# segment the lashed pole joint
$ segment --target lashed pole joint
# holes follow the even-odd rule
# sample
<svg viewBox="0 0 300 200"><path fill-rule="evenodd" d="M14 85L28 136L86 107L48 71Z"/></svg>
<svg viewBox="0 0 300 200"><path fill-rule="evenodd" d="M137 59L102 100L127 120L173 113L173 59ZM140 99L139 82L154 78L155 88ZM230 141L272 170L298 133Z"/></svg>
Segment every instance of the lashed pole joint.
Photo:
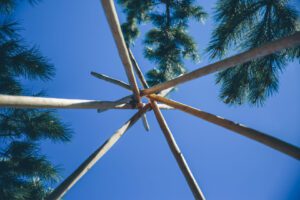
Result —
<svg viewBox="0 0 300 200"><path fill-rule="evenodd" d="M134 69L144 89L145 89L149 87L145 78L144 77L142 72L132 52L128 46L127 50L129 54ZM142 117L143 124L145 128L146 131L149 131L150 129L150 127L145 113Z"/></svg>
<svg viewBox="0 0 300 200"><path fill-rule="evenodd" d="M157 119L165 136L169 146L181 170L184 175L187 182L196 200L203 200L205 199L203 194L194 177L188 166L188 165L175 140L164 119L164 118L160 111L156 102L155 101L151 101L152 108L154 111ZM144 88L146 89L149 87L145 78L141 70L130 49L128 47L128 51L135 70ZM172 89L168 89L164 91L162 91L160 95L164 96L168 94Z"/></svg>

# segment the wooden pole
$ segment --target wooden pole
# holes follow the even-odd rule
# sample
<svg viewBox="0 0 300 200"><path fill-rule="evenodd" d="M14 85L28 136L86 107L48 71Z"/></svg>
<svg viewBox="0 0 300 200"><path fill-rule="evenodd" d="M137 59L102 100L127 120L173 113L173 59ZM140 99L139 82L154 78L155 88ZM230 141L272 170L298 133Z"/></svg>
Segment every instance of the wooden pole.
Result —
<svg viewBox="0 0 300 200"><path fill-rule="evenodd" d="M147 82L144 77L142 72L130 48L127 48L131 61L133 65L133 68L137 74L139 79L142 84L143 88L148 88L148 86ZM146 131L149 131L150 129L150 127L145 113L142 117L142 119L143 125Z"/></svg>
<svg viewBox="0 0 300 200"><path fill-rule="evenodd" d="M290 36L277 40L239 54L220 61L206 66L198 69L186 74L169 81L159 84L147 89L142 90L141 93L142 96L154 93L183 83L204 76L218 71L223 70L245 63L249 61L263 57L281 50L283 49L296 47L300 45L300 33L299 31L294 34Z"/></svg>
<svg viewBox="0 0 300 200"><path fill-rule="evenodd" d="M138 77L142 84L145 89L150 87L148 85L148 84L141 70L141 69L138 64L131 50L130 49L129 47L128 49L129 55L131 60L133 64L133 67L138 76Z"/></svg>
<svg viewBox="0 0 300 200"><path fill-rule="evenodd" d="M124 82L117 79L112 78L106 75L94 72L91 72L91 75L95 77L108 82L119 86L126 89L131 91L131 86Z"/></svg>
<svg viewBox="0 0 300 200"><path fill-rule="evenodd" d="M168 106L170 105L162 104L158 104L158 107L162 110L174 110L174 107ZM107 111L109 109L99 109L97 110L99 114L100 113ZM142 105L144 106L147 104L143 103ZM117 108L120 109L122 108ZM136 107L135 109L137 109Z"/></svg>
<svg viewBox="0 0 300 200"><path fill-rule="evenodd" d="M107 140L106 140L102 146L101 146L86 159L78 168L59 185L46 199L47 200L57 200L63 197L67 191L71 189L71 188L81 177L87 173L89 169L94 166L95 163L107 153L110 149L124 134L145 112L151 108L150 104L148 104L140 110L134 115L118 130Z"/></svg>
<svg viewBox="0 0 300 200"><path fill-rule="evenodd" d="M101 0L102 4L114 38L123 64L130 84L132 88L135 98L136 99L138 104L137 104L140 109L142 107L140 93L138 88L132 68L132 61L130 58L128 50L126 46L124 38L122 33L120 24L118 18L113 0ZM148 130L149 132L149 125L146 116L147 115L143 115L143 124L147 132Z"/></svg>
<svg viewBox="0 0 300 200"><path fill-rule="evenodd" d="M97 109L101 110L114 109L136 109L138 108L130 103L124 103L124 98L117 101L103 101L91 100L71 99L51 98L45 97L23 96L4 95L0 95L0 107L21 108L33 108L44 109L42 108L49 109ZM173 110L174 108L164 104L158 104L159 108L167 110ZM144 106L147 104L141 104ZM130 96L124 97L126 98Z"/></svg>
<svg viewBox="0 0 300 200"><path fill-rule="evenodd" d="M159 96L165 97L175 88L173 87L166 89L159 92L158 95Z"/></svg>
<svg viewBox="0 0 300 200"><path fill-rule="evenodd" d="M23 96L4 95L0 95L0 107L24 108L53 108L76 109L132 109L136 108L136 107L129 103L124 103L124 100L120 101L105 101L89 100L73 99L51 98L45 97Z"/></svg>
<svg viewBox="0 0 300 200"><path fill-rule="evenodd" d="M244 136L266 145L285 154L300 160L300 148L283 141L271 136L256 130L252 129L240 124L209 113L202 111L184 104L156 95L152 94L148 96L150 99L158 101L190 114L215 124L223 127Z"/></svg>
<svg viewBox="0 0 300 200"><path fill-rule="evenodd" d="M126 72L131 88L138 103L140 103L140 94L135 78L132 68L132 65L123 36L119 21L115 7L113 0L101 0L104 11L107 19L116 44L122 62Z"/></svg>
<svg viewBox="0 0 300 200"><path fill-rule="evenodd" d="M131 106L135 106L134 103L133 95L130 95L123 97L117 100L116 101L116 102L123 103L127 103L133 105ZM110 109L97 109L97 111L98 113L103 112L108 110Z"/></svg>
<svg viewBox="0 0 300 200"><path fill-rule="evenodd" d="M150 127L145 113L143 116L142 114L142 119L143 125L146 131L149 132L150 131Z"/></svg>
<svg viewBox="0 0 300 200"><path fill-rule="evenodd" d="M170 148L186 180L196 200L204 200L205 198L193 175L187 163L172 134L160 110L158 107L156 102L151 100L151 105L156 117L159 124Z"/></svg>

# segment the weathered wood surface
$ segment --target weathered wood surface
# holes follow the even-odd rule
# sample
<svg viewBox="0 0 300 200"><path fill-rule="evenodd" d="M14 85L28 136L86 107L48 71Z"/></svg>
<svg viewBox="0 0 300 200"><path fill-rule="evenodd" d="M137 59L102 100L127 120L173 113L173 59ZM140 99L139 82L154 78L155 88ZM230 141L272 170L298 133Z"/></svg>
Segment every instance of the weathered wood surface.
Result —
<svg viewBox="0 0 300 200"><path fill-rule="evenodd" d="M108 76L100 73L92 72L91 71L91 75L97 78L108 82L119 86L126 89L131 91L131 86L126 83L122 81Z"/></svg>
<svg viewBox="0 0 300 200"><path fill-rule="evenodd" d="M143 87L144 88L148 88L148 86L147 82L144 77L142 72L130 48L127 48L128 50L129 55L132 63L133 64L133 68L135 71ZM146 131L150 131L150 126L148 122L146 114L145 113L142 117L142 119L143 125Z"/></svg>
<svg viewBox="0 0 300 200"><path fill-rule="evenodd" d="M113 0L101 0L104 11L108 22L115 41L119 54L127 75L127 77L137 102L140 102L140 98L139 91L133 71L132 66L131 60L129 56L125 41L122 32L121 28L117 14Z"/></svg>
<svg viewBox="0 0 300 200"><path fill-rule="evenodd" d="M173 155L175 158L184 176L196 200L205 200L205 198L198 184L193 175L185 159L174 138L172 133L169 128L162 114L155 101L151 101L152 108L154 112L158 122L166 139L169 146Z"/></svg>
<svg viewBox="0 0 300 200"><path fill-rule="evenodd" d="M141 69L138 64L131 50L128 48L129 55L133 65L133 67L139 79L142 84L142 85L145 89L150 87L148 85L148 84L143 74Z"/></svg>
<svg viewBox="0 0 300 200"><path fill-rule="evenodd" d="M0 95L0 107L24 108L53 108L76 109L133 109L136 107L131 104L127 103L124 103L124 101L105 101L91 100L73 99L51 98L46 97L24 96L4 95Z"/></svg>
<svg viewBox="0 0 300 200"><path fill-rule="evenodd" d="M117 109L136 109L138 108L130 103L123 103L132 96L126 96L126 97L116 101L105 101L91 100L73 99L51 98L46 97L24 96L4 95L0 95L0 107L15 108L22 108L55 109L96 109L100 110ZM170 106L163 104L158 104L160 109L173 110L174 108ZM144 106L147 104L141 104Z"/></svg>
<svg viewBox="0 0 300 200"><path fill-rule="evenodd" d="M243 125L221 117L200 110L178 102L156 95L151 94L153 95L149 95L149 98L168 105L185 112L205 120L212 123L220 126L230 130L244 136L261 143L281 152L285 154L300 160L300 148L283 141L272 136L268 135L264 133L251 128L249 128Z"/></svg>

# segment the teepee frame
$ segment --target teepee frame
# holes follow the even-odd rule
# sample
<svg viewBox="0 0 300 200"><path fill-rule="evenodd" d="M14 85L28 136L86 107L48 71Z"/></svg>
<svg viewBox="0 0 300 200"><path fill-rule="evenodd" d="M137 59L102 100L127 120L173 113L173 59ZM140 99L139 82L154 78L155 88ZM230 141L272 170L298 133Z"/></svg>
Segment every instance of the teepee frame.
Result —
<svg viewBox="0 0 300 200"><path fill-rule="evenodd" d="M146 131L150 129L145 115L148 111L153 110L171 151L177 162L196 200L204 200L205 198L202 192L173 136L160 109L177 109L223 127L244 136L266 145L300 161L300 148L292 145L269 135L237 123L172 100L165 97L172 89L175 86L194 79L247 62L254 59L260 58L284 49L296 47L300 45L300 32L297 32L290 36L280 39L250 50L198 69L169 81L154 86L149 88L141 70L130 49L127 48L124 40L113 0L101 0L110 28L117 46L118 52L125 70L129 84L124 82L99 73L93 72L91 74L96 77L114 84L131 91L134 94L115 101L80 100L78 99L65 99L22 96L0 95L0 107L23 108L48 108L71 109L96 109L99 111L103 111L111 109L136 109L139 111L134 115L101 146L94 152L69 176L45 199L50 200L54 200L59 199L97 162L124 134L133 125L142 117ZM146 96L149 101L146 105L140 101L142 96ZM136 81L135 72L140 82L144 89L139 89Z"/></svg>

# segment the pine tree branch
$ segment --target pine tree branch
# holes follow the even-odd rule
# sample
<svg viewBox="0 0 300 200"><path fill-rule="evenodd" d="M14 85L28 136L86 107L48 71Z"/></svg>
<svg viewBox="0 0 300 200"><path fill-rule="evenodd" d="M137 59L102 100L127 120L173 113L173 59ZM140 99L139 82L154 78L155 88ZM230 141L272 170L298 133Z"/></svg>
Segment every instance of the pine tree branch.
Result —
<svg viewBox="0 0 300 200"><path fill-rule="evenodd" d="M190 114L197 117L230 130L261 143L281 152L285 154L300 160L300 148L283 141L271 136L256 130L252 129L240 124L206 112L197 109L181 103L156 95L152 94L147 97L153 100L166 104L182 111Z"/></svg>
<svg viewBox="0 0 300 200"><path fill-rule="evenodd" d="M147 89L142 90L141 93L142 96L151 94L183 83L215 72L237 66L237 65L245 63L249 61L269 55L273 53L284 49L296 47L300 45L300 33L299 31L294 34L290 36L285 37L263 45L259 47L255 48L239 54L220 61L206 66L188 73L169 81L159 84Z"/></svg>
<svg viewBox="0 0 300 200"><path fill-rule="evenodd" d="M171 22L170 7L170 1L168 0L164 2L166 7L165 9L166 15L166 31L170 28Z"/></svg>
<svg viewBox="0 0 300 200"><path fill-rule="evenodd" d="M47 200L57 200L63 197L63 196L67 191L71 189L74 184L93 167L96 162L104 156L110 149L124 134L131 126L135 124L141 116L151 108L150 104L147 104L146 106L141 109L134 115L119 129L107 140L106 140L102 146L101 146L86 159L78 168L59 185L46 199Z"/></svg>

